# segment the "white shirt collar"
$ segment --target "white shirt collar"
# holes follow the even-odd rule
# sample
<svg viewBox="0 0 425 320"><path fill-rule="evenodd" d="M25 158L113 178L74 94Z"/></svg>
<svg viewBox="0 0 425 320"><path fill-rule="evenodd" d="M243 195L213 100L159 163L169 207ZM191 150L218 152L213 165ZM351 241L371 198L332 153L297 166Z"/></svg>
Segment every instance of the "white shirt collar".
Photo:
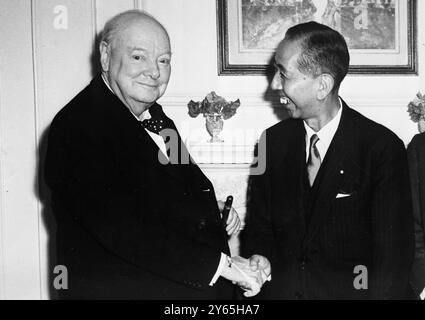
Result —
<svg viewBox="0 0 425 320"><path fill-rule="evenodd" d="M328 149L337 130L340 123L342 112L342 102L339 97L339 102L340 106L336 116L329 122L317 132L310 128L305 121L303 121L306 132L306 137L305 135L306 143L306 162L309 156L310 140L311 136L315 134L319 137L319 141L315 144L318 150L322 161L323 162Z"/></svg>
<svg viewBox="0 0 425 320"><path fill-rule="evenodd" d="M101 74L102 80L103 80L105 84L112 93L115 94L109 84L107 80L106 79L105 75L103 73Z"/></svg>

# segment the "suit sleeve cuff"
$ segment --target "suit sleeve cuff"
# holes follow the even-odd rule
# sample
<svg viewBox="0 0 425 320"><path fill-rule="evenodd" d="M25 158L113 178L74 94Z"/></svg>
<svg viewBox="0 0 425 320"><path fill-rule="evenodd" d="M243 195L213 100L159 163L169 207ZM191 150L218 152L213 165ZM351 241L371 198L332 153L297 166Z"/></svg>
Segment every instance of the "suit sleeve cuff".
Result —
<svg viewBox="0 0 425 320"><path fill-rule="evenodd" d="M221 253L221 256L219 264L216 272L214 276L209 284L209 286L213 286L216 282L220 276L222 272L224 267L226 266L227 260L227 256L223 253Z"/></svg>

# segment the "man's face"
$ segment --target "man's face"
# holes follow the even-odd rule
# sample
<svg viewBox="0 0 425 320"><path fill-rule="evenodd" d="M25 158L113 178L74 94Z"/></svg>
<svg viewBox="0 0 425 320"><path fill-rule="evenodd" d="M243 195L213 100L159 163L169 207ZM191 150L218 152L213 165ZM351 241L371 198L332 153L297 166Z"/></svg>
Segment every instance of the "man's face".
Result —
<svg viewBox="0 0 425 320"><path fill-rule="evenodd" d="M316 96L319 83L315 77L301 73L298 69L297 60L302 48L297 41L289 41L284 39L277 48L275 58L276 72L271 85L272 89L278 91L281 102L291 118L296 118L306 120L316 117L319 110L315 108Z"/></svg>
<svg viewBox="0 0 425 320"><path fill-rule="evenodd" d="M164 94L170 77L171 69L171 52L169 40L165 32L156 22L140 20L132 23L126 28L120 31L114 41L108 46L108 50L101 50L102 57L102 66L107 75L108 81L112 89L119 98L138 116L149 107Z"/></svg>

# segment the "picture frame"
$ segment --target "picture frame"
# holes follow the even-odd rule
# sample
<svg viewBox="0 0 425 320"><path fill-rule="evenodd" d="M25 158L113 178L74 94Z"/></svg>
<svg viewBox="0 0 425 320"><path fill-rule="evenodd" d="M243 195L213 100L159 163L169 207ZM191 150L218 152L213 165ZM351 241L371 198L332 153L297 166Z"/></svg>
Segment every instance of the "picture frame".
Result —
<svg viewBox="0 0 425 320"><path fill-rule="evenodd" d="M313 20L327 24L341 32L346 39L349 47L351 60L349 74L383 74L396 75L417 74L418 63L417 59L416 16L417 0L217 0L218 66L218 75L222 76L231 75L266 75L270 69L274 50L290 26L306 21Z"/></svg>

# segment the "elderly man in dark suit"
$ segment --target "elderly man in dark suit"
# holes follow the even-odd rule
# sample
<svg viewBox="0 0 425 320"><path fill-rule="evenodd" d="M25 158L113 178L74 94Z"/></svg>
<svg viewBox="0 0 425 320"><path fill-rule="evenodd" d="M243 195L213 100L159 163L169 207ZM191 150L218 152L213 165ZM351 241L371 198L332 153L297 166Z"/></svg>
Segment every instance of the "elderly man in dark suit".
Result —
<svg viewBox="0 0 425 320"><path fill-rule="evenodd" d="M252 202L247 222L243 254L256 254L251 258L260 268L271 267L274 279L263 290L265 298L282 299L383 299L404 298L413 254L412 219L406 152L402 141L388 129L368 119L348 106L339 96L338 91L349 67L349 54L345 40L338 32L322 24L311 22L290 27L275 54L276 73L271 86L279 93L282 104L291 117L268 129L260 142L266 144L266 173L253 181L251 198Z"/></svg>
<svg viewBox="0 0 425 320"><path fill-rule="evenodd" d="M411 284L415 294L423 300L425 300L425 132L414 136L408 147L408 157L410 173L413 207L414 221L415 243L415 256L412 273Z"/></svg>
<svg viewBox="0 0 425 320"><path fill-rule="evenodd" d="M165 92L171 72L171 53L169 37L164 27L152 17L140 11L128 11L114 17L106 24L100 46L102 72L82 91L57 114L51 125L46 162L46 180L52 192L53 207L57 221L57 245L58 264L68 267L68 289L60 291L60 298L83 299L225 299L232 297L233 282L242 284L248 296L258 292L261 275L246 268L246 260L229 258L228 235L238 232L240 225L236 212L232 210L227 221L227 228L223 225L212 184L189 158L173 123L156 102Z"/></svg>

